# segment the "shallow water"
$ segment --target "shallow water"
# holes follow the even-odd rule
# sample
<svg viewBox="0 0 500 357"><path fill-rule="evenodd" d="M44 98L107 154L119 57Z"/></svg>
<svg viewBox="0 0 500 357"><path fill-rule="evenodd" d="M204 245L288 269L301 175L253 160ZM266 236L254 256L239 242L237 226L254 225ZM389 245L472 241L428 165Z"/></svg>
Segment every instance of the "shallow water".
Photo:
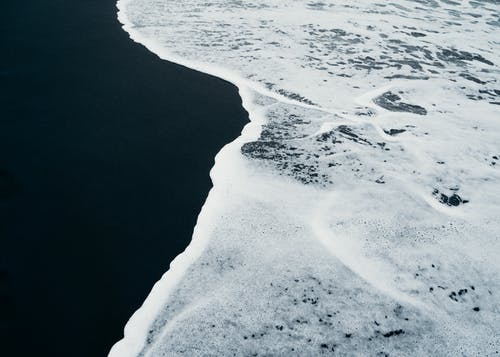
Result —
<svg viewBox="0 0 500 357"><path fill-rule="evenodd" d="M270 1L247 4L240 1L197 1L120 0L119 17L130 37L164 58L236 83L251 120L238 139L219 152L211 175L214 185L198 219L191 245L174 263L127 325L125 338L114 346L111 355L300 355L331 353L362 355L493 355L500 349L499 263L500 203L500 110L498 18L500 7L495 1L454 2L450 1L345 2Z"/></svg>

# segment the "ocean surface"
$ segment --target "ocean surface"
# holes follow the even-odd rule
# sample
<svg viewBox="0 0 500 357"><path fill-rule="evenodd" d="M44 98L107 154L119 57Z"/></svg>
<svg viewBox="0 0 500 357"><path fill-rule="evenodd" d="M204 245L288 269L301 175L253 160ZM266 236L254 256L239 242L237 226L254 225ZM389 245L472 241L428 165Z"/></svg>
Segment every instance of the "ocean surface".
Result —
<svg viewBox="0 0 500 357"><path fill-rule="evenodd" d="M221 80L162 60L142 46L131 42L116 19L116 0L38 1L0 1L0 343L0 357L33 356L98 357L107 355L113 344L123 336L123 327L133 312L139 308L154 284L168 268L169 264L189 243L198 214L212 185L209 176L217 152L227 143L237 137L248 120L235 86Z"/></svg>
<svg viewBox="0 0 500 357"><path fill-rule="evenodd" d="M190 246L171 263L170 267L126 325L124 338L115 344L109 356L246 355L312 356L326 354L370 356L497 356L500 348L500 89L500 4L493 0L457 1L443 0L345 1L133 0L119 0L118 18L132 39L163 58L235 83L251 121L238 138L219 151L211 176L214 185L200 213Z"/></svg>

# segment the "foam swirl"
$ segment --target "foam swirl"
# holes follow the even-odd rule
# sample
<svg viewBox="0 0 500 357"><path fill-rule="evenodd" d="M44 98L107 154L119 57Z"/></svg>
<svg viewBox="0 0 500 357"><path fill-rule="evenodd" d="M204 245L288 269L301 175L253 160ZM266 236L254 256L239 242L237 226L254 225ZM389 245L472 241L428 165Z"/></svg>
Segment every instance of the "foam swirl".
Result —
<svg viewBox="0 0 500 357"><path fill-rule="evenodd" d="M401 0L391 2L295 1L185 0L119 0L119 19L131 37L165 59L226 79L237 85L251 120L240 137L218 153L211 175L214 186L200 214L190 246L176 260L126 326L125 337L114 346L109 356L207 355L313 355L337 353L341 355L492 355L500 349L500 264L497 258L500 247L500 86L499 6L497 1Z"/></svg>

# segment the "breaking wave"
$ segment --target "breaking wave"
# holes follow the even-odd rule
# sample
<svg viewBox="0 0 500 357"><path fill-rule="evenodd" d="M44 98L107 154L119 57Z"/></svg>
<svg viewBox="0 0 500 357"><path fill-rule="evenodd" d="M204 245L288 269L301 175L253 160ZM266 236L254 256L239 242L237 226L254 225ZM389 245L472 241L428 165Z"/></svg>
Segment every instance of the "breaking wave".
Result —
<svg viewBox="0 0 500 357"><path fill-rule="evenodd" d="M199 216L191 244L175 261L125 327L125 336L111 351L109 356L294 355L346 354L353 355L494 355L500 349L500 259L500 67L500 6L496 0L455 1L447 0L344 1L272 0L247 2L239 0L119 0L119 17L130 37L165 59L224 79L236 84L251 120L239 138L222 149L210 174L214 185Z"/></svg>

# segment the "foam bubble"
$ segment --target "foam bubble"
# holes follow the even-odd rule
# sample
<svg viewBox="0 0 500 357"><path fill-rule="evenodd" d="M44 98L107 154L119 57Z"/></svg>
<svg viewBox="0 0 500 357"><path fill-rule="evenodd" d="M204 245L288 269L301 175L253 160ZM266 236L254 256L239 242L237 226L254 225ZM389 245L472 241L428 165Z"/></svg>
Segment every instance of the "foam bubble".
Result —
<svg viewBox="0 0 500 357"><path fill-rule="evenodd" d="M203 355L314 355L332 353L359 355L493 355L500 347L499 263L500 201L500 119L498 4L490 1L461 2L400 0L396 2L291 1L212 1L119 0L119 19L130 36L161 57L236 83L251 120L238 139L222 149L210 174L214 185L200 214L190 246L176 260L126 326L124 338L113 347L110 356Z"/></svg>

